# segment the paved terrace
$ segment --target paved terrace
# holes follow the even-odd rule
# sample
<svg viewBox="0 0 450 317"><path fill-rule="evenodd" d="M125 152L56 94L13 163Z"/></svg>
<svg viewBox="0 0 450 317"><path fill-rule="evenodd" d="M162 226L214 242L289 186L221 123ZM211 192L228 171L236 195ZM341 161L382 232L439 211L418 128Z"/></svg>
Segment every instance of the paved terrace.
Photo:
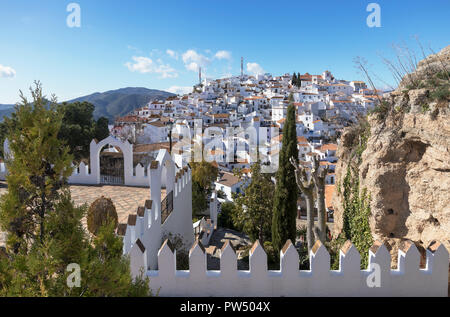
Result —
<svg viewBox="0 0 450 317"><path fill-rule="evenodd" d="M149 188L137 187L104 185L98 186L70 185L69 187L72 195L72 199L77 206L87 203L89 206L96 198L103 196L111 198L116 208L118 215L119 223L126 223L129 214L136 213L137 207L144 206L145 200L150 199L150 192ZM7 185L5 181L0 181L0 196L7 192ZM4 235L0 231L0 246L4 244ZM161 193L162 199L165 197L165 191L163 188ZM83 219L83 222L86 226L86 219Z"/></svg>

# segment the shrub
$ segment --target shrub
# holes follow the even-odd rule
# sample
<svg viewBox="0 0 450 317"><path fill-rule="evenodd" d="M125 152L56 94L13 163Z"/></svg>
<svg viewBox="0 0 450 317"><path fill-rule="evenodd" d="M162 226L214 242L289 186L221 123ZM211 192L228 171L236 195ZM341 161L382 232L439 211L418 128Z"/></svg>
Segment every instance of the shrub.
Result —
<svg viewBox="0 0 450 317"><path fill-rule="evenodd" d="M369 111L369 114L376 114L376 116L378 120L384 120L388 114L389 110L391 109L391 105L388 101L384 100L382 100L380 104L379 102L374 108Z"/></svg>
<svg viewBox="0 0 450 317"><path fill-rule="evenodd" d="M280 262L279 255L276 251L271 241L265 241L264 244L264 249L267 255L268 263L268 268L271 270L278 270L280 267Z"/></svg>
<svg viewBox="0 0 450 317"><path fill-rule="evenodd" d="M422 104L421 105L421 109L422 113L425 113L429 111L430 109L428 104L424 103Z"/></svg>
<svg viewBox="0 0 450 317"><path fill-rule="evenodd" d="M430 97L434 100L441 101L445 101L449 99L450 99L450 90L448 85L444 85L446 86L441 86L434 90L430 95Z"/></svg>
<svg viewBox="0 0 450 317"><path fill-rule="evenodd" d="M218 215L218 225L219 227L237 230L233 223L232 215L234 207L234 203L232 202L225 202L221 204L221 211Z"/></svg>
<svg viewBox="0 0 450 317"><path fill-rule="evenodd" d="M111 222L114 222L114 228L116 228L118 224L118 216L114 205L111 199L103 196L94 201L90 206L88 212L87 221L88 229L92 234L97 235L99 228L108 224Z"/></svg>
<svg viewBox="0 0 450 317"><path fill-rule="evenodd" d="M436 75L436 77L442 80L449 80L450 76L450 71L443 71L443 70L439 72Z"/></svg>

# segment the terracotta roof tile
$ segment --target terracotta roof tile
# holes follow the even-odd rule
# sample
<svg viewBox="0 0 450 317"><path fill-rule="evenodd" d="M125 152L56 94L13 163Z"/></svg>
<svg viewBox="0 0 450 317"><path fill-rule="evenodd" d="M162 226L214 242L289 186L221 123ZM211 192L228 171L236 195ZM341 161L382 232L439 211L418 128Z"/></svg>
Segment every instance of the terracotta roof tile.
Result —
<svg viewBox="0 0 450 317"><path fill-rule="evenodd" d="M331 184L333 185L325 185L325 198L326 206L327 208L332 207L332 201L335 190L335 184Z"/></svg>
<svg viewBox="0 0 450 317"><path fill-rule="evenodd" d="M225 172L224 172L220 174L220 178L218 182L217 180L217 183L230 187L240 182L240 179L236 176L231 173Z"/></svg>

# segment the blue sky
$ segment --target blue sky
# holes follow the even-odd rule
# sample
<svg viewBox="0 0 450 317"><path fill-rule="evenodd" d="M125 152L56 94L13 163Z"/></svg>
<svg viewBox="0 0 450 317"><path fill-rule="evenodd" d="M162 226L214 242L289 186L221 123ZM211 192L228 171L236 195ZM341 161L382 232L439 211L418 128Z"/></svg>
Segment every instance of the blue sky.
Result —
<svg viewBox="0 0 450 317"><path fill-rule="evenodd" d="M379 56L393 57L392 43L404 43L420 52L412 36L418 35L424 47L437 51L449 44L450 34L450 0L418 1L402 1L398 0L376 1L381 6L381 28L369 28L366 23L368 4L375 1L358 0L282 1L242 0L238 1L198 0L159 1L77 0L73 1L55 0L0 0L0 103L17 103L19 89L26 90L37 78L41 81L47 94L55 93L60 101L96 92L131 86L177 91L190 87L198 81L197 67L201 65L207 77L216 78L239 73L241 55L245 60L246 73L265 71L277 75L295 71L316 74L328 68L337 78L351 80L364 79L354 67L353 58L359 55L368 60L371 70L386 82L393 83L392 77ZM67 15L66 6L72 2L79 3L81 10L81 28L69 28L66 23Z"/></svg>

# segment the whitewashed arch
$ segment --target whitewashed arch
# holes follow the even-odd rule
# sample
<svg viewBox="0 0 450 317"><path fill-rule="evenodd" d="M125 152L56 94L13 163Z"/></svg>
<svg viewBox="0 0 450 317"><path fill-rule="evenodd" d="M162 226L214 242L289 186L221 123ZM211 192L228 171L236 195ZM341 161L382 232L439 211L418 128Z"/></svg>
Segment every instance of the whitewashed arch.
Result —
<svg viewBox="0 0 450 317"><path fill-rule="evenodd" d="M123 154L124 162L124 178L125 186L131 182L133 175L133 145L127 141L122 141L112 136L110 136L97 143L95 139L91 141L90 146L90 159L91 173L95 179L96 184L100 184L100 152L105 145L111 145L120 148Z"/></svg>

